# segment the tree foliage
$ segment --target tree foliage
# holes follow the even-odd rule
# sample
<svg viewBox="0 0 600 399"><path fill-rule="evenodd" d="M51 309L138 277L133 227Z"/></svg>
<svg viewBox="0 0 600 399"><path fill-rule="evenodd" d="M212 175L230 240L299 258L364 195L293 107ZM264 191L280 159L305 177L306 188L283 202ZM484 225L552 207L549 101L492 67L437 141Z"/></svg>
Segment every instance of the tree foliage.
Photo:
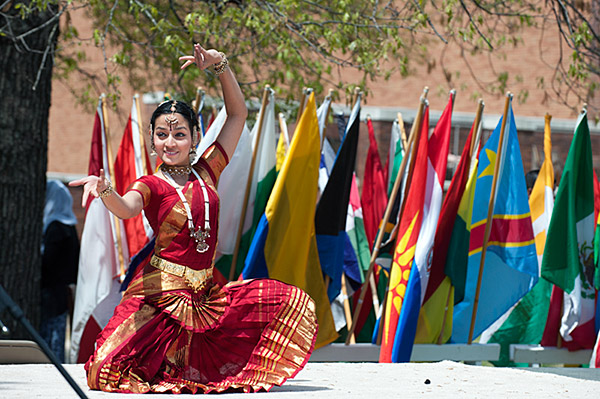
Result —
<svg viewBox="0 0 600 399"><path fill-rule="evenodd" d="M201 72L193 69L180 72L177 57L191 52L193 42L226 51L245 91L256 95L267 81L290 99L304 86L313 87L318 94L327 86L351 93L357 84L368 91L369 80L386 79L397 73L404 76L410 73L411 67L429 64L440 55L428 52L428 46L437 41L460 46L463 54L504 57L503 51L520 45L524 28L535 28L563 36L559 59L554 66L555 73L551 79L541 77L534 83L574 107L592 96L597 87L600 65L598 6L593 0L411 0L405 1L349 0L91 0L82 1L37 0L26 6L22 3L6 0L1 11L14 6L22 15L53 3L58 6L57 16L66 14L60 49L56 52L60 76L67 77L73 72L80 73L89 84L88 97L95 100L99 91L106 91L118 97L120 84L125 77L138 91L147 88L150 81L162 80L164 85L191 98ZM69 11L81 7L86 9L94 24L93 40L106 59L102 77L80 67L86 56L75 44L83 40L70 22ZM483 81L473 69L467 69L479 86L475 93L502 94L512 82L523 79L498 69L492 81ZM362 73L360 82L344 82L340 72L344 68L355 68ZM445 71L448 82L459 79L460 71ZM0 27L0 34L11 36L9 23ZM216 79L210 72L206 77L207 85L215 85ZM526 89L518 94L520 101L526 101L528 93Z"/></svg>

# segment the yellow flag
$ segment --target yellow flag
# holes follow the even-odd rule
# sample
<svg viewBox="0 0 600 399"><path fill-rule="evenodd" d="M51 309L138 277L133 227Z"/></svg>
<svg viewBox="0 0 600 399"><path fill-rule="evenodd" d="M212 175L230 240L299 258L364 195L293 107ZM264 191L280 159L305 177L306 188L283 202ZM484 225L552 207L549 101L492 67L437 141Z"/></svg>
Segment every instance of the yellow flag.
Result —
<svg viewBox="0 0 600 399"><path fill-rule="evenodd" d="M297 127L266 207L265 213L269 229L264 250L266 264L268 269L269 277L297 286L307 292L316 303L317 319L319 326L316 347L321 347L335 340L337 336L322 274L317 248L314 221L318 184L320 157L320 139L314 94L311 94Z"/></svg>

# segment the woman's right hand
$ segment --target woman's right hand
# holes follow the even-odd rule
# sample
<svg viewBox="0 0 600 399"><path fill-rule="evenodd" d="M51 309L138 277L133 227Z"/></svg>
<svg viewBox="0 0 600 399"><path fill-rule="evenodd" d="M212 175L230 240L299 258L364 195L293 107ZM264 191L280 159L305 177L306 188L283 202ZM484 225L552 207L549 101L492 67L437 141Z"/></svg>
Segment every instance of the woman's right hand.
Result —
<svg viewBox="0 0 600 399"><path fill-rule="evenodd" d="M82 207L85 207L90 194L95 198L99 197L99 193L106 189L108 187L108 183L105 177L104 170L100 169L100 176L88 176L84 178L77 180L71 181L68 185L72 187L79 186L83 185Z"/></svg>

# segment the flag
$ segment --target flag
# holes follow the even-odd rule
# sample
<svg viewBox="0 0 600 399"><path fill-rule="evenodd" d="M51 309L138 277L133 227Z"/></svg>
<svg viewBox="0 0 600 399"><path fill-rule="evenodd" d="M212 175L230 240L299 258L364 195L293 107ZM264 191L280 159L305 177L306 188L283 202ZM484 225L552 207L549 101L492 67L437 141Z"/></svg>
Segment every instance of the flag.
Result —
<svg viewBox="0 0 600 399"><path fill-rule="evenodd" d="M152 170L149 158L146 149L141 127L141 115L139 115L137 103L138 99L137 95L134 97L130 115L119 147L115 161L115 185L116 191L123 196L131 184L140 177L145 175L152 174ZM142 211L142 213L132 218L123 220L125 228L128 248L130 254L134 255L140 251L154 234Z"/></svg>
<svg viewBox="0 0 600 399"><path fill-rule="evenodd" d="M428 147L427 170L427 177L425 183L425 196L423 210L423 219L407 286L404 302L402 306L392 354L392 362L406 362L410 361L421 306L428 284L432 250L442 202L443 192L443 184L445 179L451 128L451 122L454 94L451 92L449 100L429 140Z"/></svg>
<svg viewBox="0 0 600 399"><path fill-rule="evenodd" d="M514 343L525 344L540 344L549 308L552 285L544 279L539 279L535 286L523 297L515 307L511 309L488 329L480 342L501 343L501 352L499 362L494 364L501 366L510 366L509 345ZM541 167L536 181L529 198L538 263L538 274L540 273L545 245L547 231L550 221L554 204L554 173L552 161L552 151L550 121L550 115L546 115L545 120L544 149L544 161Z"/></svg>
<svg viewBox="0 0 600 399"><path fill-rule="evenodd" d="M318 173L320 154L320 141L314 94L311 94L306 107L300 119L290 145L289 151L279 173L264 213L259 224L248 254L243 272L244 278L269 277L297 286L307 292L315 300L319 327L316 347L321 347L331 342L337 338L328 298L321 270L316 242L314 219L318 189Z"/></svg>
<svg viewBox="0 0 600 399"><path fill-rule="evenodd" d="M96 335L105 327L113 313L115 307L121 298L119 291L120 284L118 280L120 273L121 263L125 259L129 259L126 242L122 242L122 253L120 255L116 232L117 228L121 229L121 238L125 235L122 221L117 224L117 220L106 208L100 198L93 198L88 205L82 236L72 328L70 362L75 363L83 363L93 354ZM101 98L98 105L95 117L89 166L89 175L98 175L100 169L104 169L108 174L110 160L106 149L109 145L105 129Z"/></svg>
<svg viewBox="0 0 600 399"><path fill-rule="evenodd" d="M385 307L385 316L379 362L388 363L393 361L392 354L399 318L405 297L411 266L414 258L417 240L421 226L421 222L423 218L423 207L425 199L425 185L421 183L426 181L427 175L429 112L427 107L424 114L418 143L412 179L413 184L409 187L404 210L399 221L398 240L394 252L393 262L391 267L388 296Z"/></svg>
<svg viewBox="0 0 600 399"><path fill-rule="evenodd" d="M278 173L280 170L286 155L289 148L290 141L286 122L283 114L279 113L280 134L278 140L276 151L276 172Z"/></svg>
<svg viewBox="0 0 600 399"><path fill-rule="evenodd" d="M565 292L562 297L563 303L559 331L564 346L571 350L593 348L596 336L594 322L595 303L593 250L594 230L594 193L591 144L586 110L579 117L558 189L546 239L546 246L543 257L541 273L543 277Z"/></svg>
<svg viewBox="0 0 600 399"><path fill-rule="evenodd" d="M473 338L477 337L531 289L538 279L538 269L535 244L522 162L512 108L508 108L504 138L499 145L503 121L501 120L483 148L479 158L472 209L469 249L464 297L454 308L452 342L464 343L468 341L483 248L484 235L490 201L493 208L490 233L481 280L481 287L478 298L479 304L475 320ZM496 163L499 161L496 190L492 194L492 185Z"/></svg>
<svg viewBox="0 0 600 399"><path fill-rule="evenodd" d="M328 180L317 206L315 216L315 229L321 267L324 274L330 277L330 282L327 288L330 301L334 300L341 291L341 276L343 272L347 214L358 141L360 117L360 96L355 104L346 128L346 133L339 149Z"/></svg>
<svg viewBox="0 0 600 399"><path fill-rule="evenodd" d="M369 136L369 147L365 164L364 177L361 199L365 229L370 249L373 246L379 226L384 214L387 203L387 195L383 169L380 158L372 121L368 117L367 125Z"/></svg>
<svg viewBox="0 0 600 399"><path fill-rule="evenodd" d="M458 217L459 206L465 190L469 176L471 160L471 145L479 128L474 121L462 152L460 160L443 202L435 235L429 280L423 301L423 306L419 316L419 320L415 339L415 343L438 343L441 334L442 344L450 338L453 307L453 302L450 279L444 272L453 229ZM468 239L465 246L465 253L468 253Z"/></svg>
<svg viewBox="0 0 600 399"><path fill-rule="evenodd" d="M223 215L223 218L227 218L227 230L229 237L229 242L222 244L221 231L219 233L219 244L218 251L220 256L215 265L225 276L229 276L242 211L244 196L246 189L253 149L256 148L256 156L254 169L251 177L249 199L247 204L244 224L240 241L236 263L234 279L241 273L248 250L259 221L264 211L276 177L276 160L275 109L274 93L271 91L264 109L258 116L257 121L249 135L249 141L253 144L246 149L239 147L244 143L238 143L236 150L240 148L240 158L234 161L235 155L230 163L221 176L218 186L220 198L230 195L235 198L226 206L222 201L221 209L228 211L223 213L229 213L234 210L240 210L234 215ZM234 162L236 170L232 173L224 174ZM262 118L260 142L257 142L259 125Z"/></svg>
<svg viewBox="0 0 600 399"><path fill-rule="evenodd" d="M404 150L402 145L401 130L402 130L400 125L403 121L394 120L392 126L390 137L390 143L387 161L386 174L385 179L388 183L387 195L390 196L399 170L401 165L404 154Z"/></svg>

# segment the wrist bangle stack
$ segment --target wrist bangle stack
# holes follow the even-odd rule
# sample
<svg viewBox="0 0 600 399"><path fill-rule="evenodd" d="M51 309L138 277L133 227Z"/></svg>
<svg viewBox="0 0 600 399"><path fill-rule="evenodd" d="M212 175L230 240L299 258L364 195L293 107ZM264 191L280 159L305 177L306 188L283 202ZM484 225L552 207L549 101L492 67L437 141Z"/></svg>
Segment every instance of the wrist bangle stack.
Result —
<svg viewBox="0 0 600 399"><path fill-rule="evenodd" d="M101 198L105 198L109 196L113 193L113 189L111 184L109 180L108 183L107 187L103 190L99 192L99 197Z"/></svg>
<svg viewBox="0 0 600 399"><path fill-rule="evenodd" d="M222 75L220 74L224 73L228 66L228 60L226 56L223 52L219 52L222 58L222 60L218 63L214 65L214 71L217 76Z"/></svg>

